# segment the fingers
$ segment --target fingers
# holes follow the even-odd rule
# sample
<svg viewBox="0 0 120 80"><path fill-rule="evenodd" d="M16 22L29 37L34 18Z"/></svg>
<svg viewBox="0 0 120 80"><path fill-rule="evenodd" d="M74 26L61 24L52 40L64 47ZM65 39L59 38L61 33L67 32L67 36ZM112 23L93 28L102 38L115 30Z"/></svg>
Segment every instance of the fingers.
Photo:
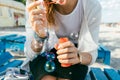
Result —
<svg viewBox="0 0 120 80"><path fill-rule="evenodd" d="M41 10L37 9L33 10L32 10L29 15L30 17L29 18L31 22L37 20L44 20L45 22L46 18L46 14Z"/></svg>
<svg viewBox="0 0 120 80"><path fill-rule="evenodd" d="M42 14L46 14L45 10L37 9L32 10L30 11L30 15L37 15Z"/></svg>
<svg viewBox="0 0 120 80"><path fill-rule="evenodd" d="M73 53L65 53L67 54L58 55L57 57L59 60L62 59L70 59L75 57L78 56Z"/></svg>
<svg viewBox="0 0 120 80"><path fill-rule="evenodd" d="M27 6L27 9L29 13L32 9L33 9L41 4L41 2L40 1L36 1Z"/></svg>
<svg viewBox="0 0 120 80"><path fill-rule="evenodd" d="M30 24L32 24L32 28L34 31L38 31L41 25L42 27L43 25L42 21L38 20L35 21Z"/></svg>
<svg viewBox="0 0 120 80"><path fill-rule="evenodd" d="M33 22L39 20L40 21L41 19L43 23L44 19L44 17L43 19L41 15L35 15L30 17L30 21Z"/></svg>
<svg viewBox="0 0 120 80"><path fill-rule="evenodd" d="M58 49L64 49L65 48L74 46L74 44L70 41L66 41L68 42L61 43L58 45Z"/></svg>
<svg viewBox="0 0 120 80"><path fill-rule="evenodd" d="M66 42L58 44L60 45L56 44L55 47L59 46L58 47L57 52L55 52L59 55L57 57L60 63L67 64L73 64L71 65L79 63L79 59L77 54L78 52L78 50L77 49L71 41L68 41Z"/></svg>
<svg viewBox="0 0 120 80"><path fill-rule="evenodd" d="M54 47L57 51L58 49L58 44L55 44Z"/></svg>
<svg viewBox="0 0 120 80"><path fill-rule="evenodd" d="M57 56L59 62L65 64L63 63L68 64L72 64L73 65L79 63L80 61L77 53L65 53L67 54L62 54Z"/></svg>
<svg viewBox="0 0 120 80"><path fill-rule="evenodd" d="M70 47L66 48L57 50L57 54L61 54L68 53L74 52L72 53L77 53L77 51L78 51L76 47Z"/></svg>
<svg viewBox="0 0 120 80"><path fill-rule="evenodd" d="M59 59L59 62L63 64L73 64L71 65L79 63L79 59L77 58L73 58L69 59Z"/></svg>
<svg viewBox="0 0 120 80"><path fill-rule="evenodd" d="M34 31L36 31L41 28L45 26L46 24L46 20L45 22L46 18L45 13L41 12L41 10L37 9L33 10L32 10L29 15L30 17L29 18L30 24L31 24Z"/></svg>
<svg viewBox="0 0 120 80"><path fill-rule="evenodd" d="M47 25L46 12L46 10L44 9L39 8L41 9L35 7L39 7L41 5L43 5L41 1L36 1L32 3L27 6L27 8L29 15L28 19L30 20L28 20L32 28L38 35L38 36L43 37L47 36L46 35L46 31L45 33L44 27L48 26Z"/></svg>

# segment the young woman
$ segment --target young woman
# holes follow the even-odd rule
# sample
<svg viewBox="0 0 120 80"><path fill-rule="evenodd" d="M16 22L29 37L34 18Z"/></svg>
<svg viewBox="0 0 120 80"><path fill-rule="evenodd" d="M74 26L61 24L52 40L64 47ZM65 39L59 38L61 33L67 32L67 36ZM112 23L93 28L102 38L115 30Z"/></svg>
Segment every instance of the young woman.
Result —
<svg viewBox="0 0 120 80"><path fill-rule="evenodd" d="M41 2L39 1L32 2L28 4L26 10L28 15L27 17L26 32L27 30L25 48L25 54L26 54L30 70L32 73L35 80L84 80L86 76L87 72L89 72L89 70L88 66L94 63L97 57L98 40L99 28L100 21L101 17L101 7L98 1L96 0L44 0L44 1L46 8L46 12L42 9L36 9L37 6L41 5ZM46 19L49 27L50 27L49 32L49 37L48 41L49 49L50 51L55 53L56 57L54 61L55 65L56 66L54 71L53 72L49 72L45 71L44 67L45 61L46 63L46 58L39 55L41 51L41 46L43 47L46 45L41 45L36 39L33 35L35 31L36 33L40 39L44 38L46 36L42 35L38 35L37 33L38 33L42 34L42 30L46 25ZM57 44L58 38L62 38L60 37L65 37L69 38L69 40L63 43L58 45L58 49L56 50L54 46ZM70 35L72 34L70 33L76 33L78 37L76 39L72 39ZM67 67L63 67L59 64L71 64L71 66Z"/></svg>

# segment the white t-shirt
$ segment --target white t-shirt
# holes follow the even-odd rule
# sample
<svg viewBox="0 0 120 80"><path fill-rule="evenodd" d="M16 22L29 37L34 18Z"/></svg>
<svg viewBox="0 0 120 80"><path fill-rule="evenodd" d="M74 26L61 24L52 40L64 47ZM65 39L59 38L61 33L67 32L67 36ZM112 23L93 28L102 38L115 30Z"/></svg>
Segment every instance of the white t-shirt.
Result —
<svg viewBox="0 0 120 80"><path fill-rule="evenodd" d="M73 33L79 33L81 25L81 24L83 13L82 8L83 10L81 0L78 0L78 2L75 8L70 14L64 15L60 14L59 12L55 11L56 15L55 18L56 24L58 28L55 32L58 38L61 37L66 37L66 36L70 38L70 35ZM77 41L74 42L77 43Z"/></svg>

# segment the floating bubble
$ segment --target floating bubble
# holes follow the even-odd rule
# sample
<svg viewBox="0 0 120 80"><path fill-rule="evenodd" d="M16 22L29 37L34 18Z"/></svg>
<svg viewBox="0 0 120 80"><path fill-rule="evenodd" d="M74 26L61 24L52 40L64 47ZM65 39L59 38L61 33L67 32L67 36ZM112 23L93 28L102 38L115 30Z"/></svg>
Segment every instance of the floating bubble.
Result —
<svg viewBox="0 0 120 80"><path fill-rule="evenodd" d="M45 71L49 72L53 72L55 69L55 63L52 61L47 61L45 64Z"/></svg>

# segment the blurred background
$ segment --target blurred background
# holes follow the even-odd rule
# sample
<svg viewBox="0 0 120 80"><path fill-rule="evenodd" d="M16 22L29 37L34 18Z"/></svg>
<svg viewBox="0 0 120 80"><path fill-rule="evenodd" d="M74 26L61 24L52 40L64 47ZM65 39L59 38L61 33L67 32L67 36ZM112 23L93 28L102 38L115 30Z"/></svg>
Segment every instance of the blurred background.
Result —
<svg viewBox="0 0 120 80"><path fill-rule="evenodd" d="M24 1L25 0L14 0L16 1L12 0L0 0L0 27L15 27L24 26L25 24L25 6L24 3L23 5ZM23 1L23 3L21 3L22 1Z"/></svg>
<svg viewBox="0 0 120 80"><path fill-rule="evenodd" d="M99 1L102 6L102 18L100 28L100 34L99 43L102 44L108 48L111 52L111 60L110 65L105 65L101 63L96 63L92 66L97 66L102 68L107 67L112 67L116 69L120 69L120 63L119 65L120 59L120 0L99 0ZM25 20L26 22L25 17L25 0L0 0L0 35L12 34L14 33L22 35L25 35Z"/></svg>

